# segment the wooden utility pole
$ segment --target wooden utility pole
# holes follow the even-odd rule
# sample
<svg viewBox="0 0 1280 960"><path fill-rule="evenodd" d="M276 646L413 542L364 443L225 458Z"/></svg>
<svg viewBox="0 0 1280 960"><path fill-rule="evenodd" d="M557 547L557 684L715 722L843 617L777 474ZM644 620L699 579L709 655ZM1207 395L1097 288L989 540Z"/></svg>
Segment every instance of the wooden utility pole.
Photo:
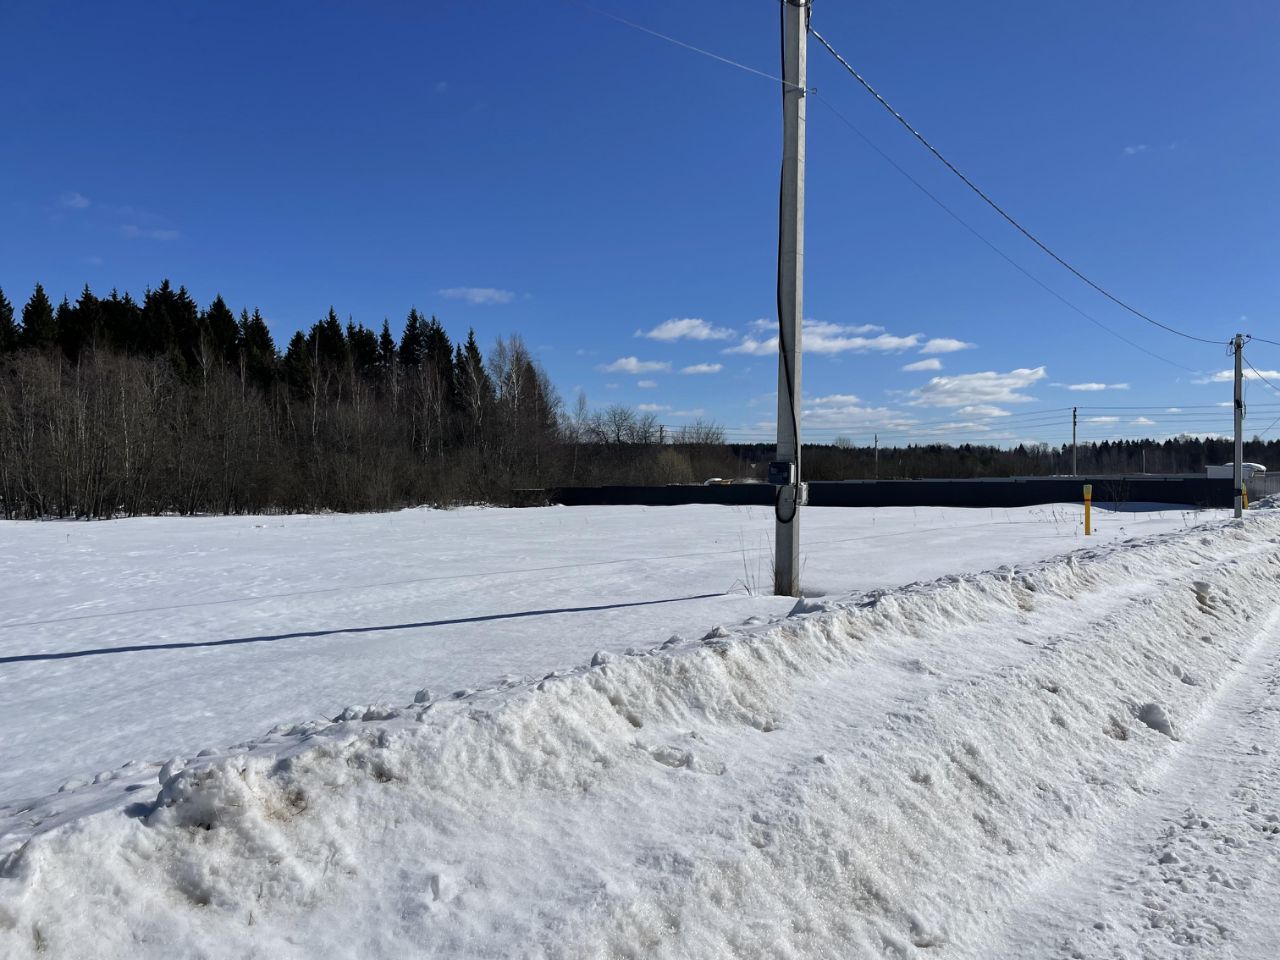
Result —
<svg viewBox="0 0 1280 960"><path fill-rule="evenodd" d="M1234 455L1233 472L1234 494L1234 516L1239 519L1242 515L1242 494L1243 484L1242 467L1243 445L1243 418L1244 412L1242 378L1242 359L1243 337L1240 333L1233 339L1234 355Z"/></svg>
<svg viewBox="0 0 1280 960"><path fill-rule="evenodd" d="M779 360L776 461L791 465L787 482L779 484L776 501L775 594L799 596L799 509L801 502L801 440L799 431L801 387L801 327L803 312L803 270L806 58L809 0L782 0L783 82L783 112L784 138L781 183L778 264Z"/></svg>
<svg viewBox="0 0 1280 960"><path fill-rule="evenodd" d="M1073 406L1072 413L1072 476L1078 476L1077 451L1077 423L1078 419L1077 412L1077 408Z"/></svg>

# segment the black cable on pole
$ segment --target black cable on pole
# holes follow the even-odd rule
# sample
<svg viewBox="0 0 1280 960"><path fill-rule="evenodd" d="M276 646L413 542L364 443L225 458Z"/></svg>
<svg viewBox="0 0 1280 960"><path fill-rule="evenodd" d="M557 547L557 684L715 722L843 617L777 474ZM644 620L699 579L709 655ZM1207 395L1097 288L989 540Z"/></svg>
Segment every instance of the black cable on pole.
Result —
<svg viewBox="0 0 1280 960"><path fill-rule="evenodd" d="M781 504L784 487L780 485L776 492L774 505L775 519L778 523L789 524L794 520L798 509L800 494L801 439L797 414L795 388L783 328L783 293L782 289L783 223L786 161L784 152L779 174L777 271L775 285L778 326L779 355L784 373L787 390L787 402L792 424L795 447L796 469L794 497L790 516L784 520L781 509ZM784 116L786 107L785 100L790 88L798 86L786 81L785 17L787 4L807 7L807 2L797 3L792 0L785 0L779 5L780 19L779 39L780 71L783 77L782 88L782 100ZM808 15L810 10L806 10L805 30L809 30ZM798 329L802 321L802 317L795 317L795 323ZM796 89L796 94L804 96L804 90Z"/></svg>
<svg viewBox="0 0 1280 960"><path fill-rule="evenodd" d="M1091 279L1055 252L1008 213L952 163L913 126L817 31L810 27L809 32L854 78L872 96L909 132L972 191L1011 225L1055 261L1093 289L1125 310L1145 321L1168 332L1193 341L1216 344L1223 342L1189 334L1156 320L1122 300Z"/></svg>

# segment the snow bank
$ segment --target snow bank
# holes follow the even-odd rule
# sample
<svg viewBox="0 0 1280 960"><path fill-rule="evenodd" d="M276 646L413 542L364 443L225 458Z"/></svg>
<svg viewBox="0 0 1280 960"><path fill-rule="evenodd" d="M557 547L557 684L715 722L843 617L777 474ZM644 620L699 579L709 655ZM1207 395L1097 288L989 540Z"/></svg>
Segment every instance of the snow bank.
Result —
<svg viewBox="0 0 1280 960"><path fill-rule="evenodd" d="M0 862L0 953L11 957L621 956L982 956L998 951L1001 931L1147 789L1260 634L1280 579L1280 518L1272 514L1075 554L1063 559L803 606L786 622L672 642L540 679L397 706L353 707L338 722L281 729L238 752L174 762L131 806L28 830L29 839Z"/></svg>

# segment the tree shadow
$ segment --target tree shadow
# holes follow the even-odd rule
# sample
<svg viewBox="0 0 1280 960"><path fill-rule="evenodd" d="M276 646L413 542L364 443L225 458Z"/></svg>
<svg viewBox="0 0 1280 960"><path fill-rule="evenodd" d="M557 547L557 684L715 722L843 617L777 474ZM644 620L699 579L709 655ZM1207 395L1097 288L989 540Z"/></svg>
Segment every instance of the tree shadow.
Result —
<svg viewBox="0 0 1280 960"><path fill-rule="evenodd" d="M316 630L205 641L193 641L127 645L79 650L17 655L0 657L0 664L63 660L85 657L152 651L209 648L348 634L354 635L398 630L417 629L545 616L610 610L715 598L725 594L719 593L706 594L651 600L585 606L552 608L387 625Z"/></svg>

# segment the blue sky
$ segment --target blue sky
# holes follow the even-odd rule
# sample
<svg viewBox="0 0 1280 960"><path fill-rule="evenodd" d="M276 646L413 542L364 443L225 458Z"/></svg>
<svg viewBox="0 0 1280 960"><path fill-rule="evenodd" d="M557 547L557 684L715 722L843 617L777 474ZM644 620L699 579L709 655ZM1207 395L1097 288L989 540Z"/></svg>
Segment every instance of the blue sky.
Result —
<svg viewBox="0 0 1280 960"><path fill-rule="evenodd" d="M180 281L204 304L220 291L235 308L260 306L280 343L334 306L343 317L398 329L411 305L437 315L455 337L474 327L483 343L516 331L532 346L569 403L580 387L593 407L626 402L675 425L701 414L740 436L768 436L775 411L774 286L780 117L777 85L622 26L573 0L454 3L6 3L0 11L0 222L0 286L19 305L39 279L55 298ZM1237 330L1280 341L1280 188L1276 173L1280 144L1280 7L1272 3L841 3L817 0L812 23L970 176L1080 269L1156 318L1225 342ZM1226 350L1167 335L1111 305L1038 253L924 152L812 42L809 109L804 432L810 438L1067 440L1072 404L1081 404L1082 438L1230 431ZM778 71L778 9L774 0L598 0L601 7L768 73ZM1101 323L1164 359L1150 357L1092 325L1000 258L858 138L830 106L1016 263ZM1262 431L1280 411L1280 396L1251 381L1249 428ZM1249 360L1280 386L1280 347L1253 344Z"/></svg>

